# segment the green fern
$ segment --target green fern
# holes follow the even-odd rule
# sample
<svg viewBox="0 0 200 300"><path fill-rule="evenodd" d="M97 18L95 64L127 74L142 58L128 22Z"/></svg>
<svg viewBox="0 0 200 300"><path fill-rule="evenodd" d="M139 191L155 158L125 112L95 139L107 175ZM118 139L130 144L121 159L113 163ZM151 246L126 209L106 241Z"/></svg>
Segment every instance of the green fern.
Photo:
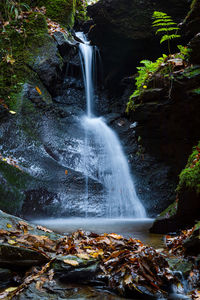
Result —
<svg viewBox="0 0 200 300"><path fill-rule="evenodd" d="M154 11L152 18L154 20L152 24L153 27L157 27L156 34L161 34L162 36L160 40L160 43L162 43L166 41L168 42L168 46L169 54L171 53L170 46L170 40L171 40L182 37L178 34L177 33L179 29L177 25L172 19L172 18L165 13L157 11Z"/></svg>

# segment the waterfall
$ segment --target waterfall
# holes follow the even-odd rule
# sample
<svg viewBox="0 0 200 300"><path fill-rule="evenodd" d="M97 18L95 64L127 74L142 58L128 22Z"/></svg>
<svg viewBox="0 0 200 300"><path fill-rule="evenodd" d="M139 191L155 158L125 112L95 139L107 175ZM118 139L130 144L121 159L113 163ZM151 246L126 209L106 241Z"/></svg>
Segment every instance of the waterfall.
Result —
<svg viewBox="0 0 200 300"><path fill-rule="evenodd" d="M94 56L93 49L86 37L82 32L78 32L76 35L83 41L79 46L85 89L87 104L87 114L82 118L81 123L85 131L85 148L84 161L86 172L86 184L88 181L88 169L92 168L89 173L102 184L105 190L105 197L106 207L105 211L106 217L128 217L143 218L147 216L144 208L137 196L130 172L129 167L118 138L112 129L108 127L103 118L94 116L93 111L94 102L93 71L94 70L93 61ZM89 147L94 149L92 153L95 153L95 164L91 165L91 160ZM87 217L87 201L86 199L85 208ZM88 193L86 198L89 196Z"/></svg>

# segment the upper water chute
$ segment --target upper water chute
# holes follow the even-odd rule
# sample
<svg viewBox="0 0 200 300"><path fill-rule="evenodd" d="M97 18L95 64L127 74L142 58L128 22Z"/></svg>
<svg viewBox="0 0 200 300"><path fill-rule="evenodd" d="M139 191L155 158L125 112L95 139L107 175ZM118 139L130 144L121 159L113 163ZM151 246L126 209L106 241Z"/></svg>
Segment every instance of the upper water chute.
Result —
<svg viewBox="0 0 200 300"><path fill-rule="evenodd" d="M117 136L111 128L109 128L102 118L95 117L93 113L94 93L93 80L94 60L93 47L89 43L86 37L83 33L79 32L76 36L83 41L79 45L85 89L87 104L87 113L81 121L81 123L85 130L87 139L85 143L86 148L83 159L85 164L86 182L88 182L87 177L91 176L101 183L105 190L105 217L118 218L118 217L141 218L146 218L146 213L144 207L137 196L133 182L130 173L128 163ZM89 203L86 199L85 210L86 208L86 217ZM95 156L95 160L91 161L91 156ZM89 198L88 191L86 192L87 198ZM87 170L91 168L93 169L88 172ZM92 148L92 153L90 152Z"/></svg>
<svg viewBox="0 0 200 300"><path fill-rule="evenodd" d="M88 117L92 117L93 107L92 108L94 94L93 79L93 62L94 58L93 53L93 46L90 46L88 41L86 37L83 32L77 32L76 35L79 39L83 41L84 42L79 44L81 63L84 81L86 95L87 105L87 113Z"/></svg>

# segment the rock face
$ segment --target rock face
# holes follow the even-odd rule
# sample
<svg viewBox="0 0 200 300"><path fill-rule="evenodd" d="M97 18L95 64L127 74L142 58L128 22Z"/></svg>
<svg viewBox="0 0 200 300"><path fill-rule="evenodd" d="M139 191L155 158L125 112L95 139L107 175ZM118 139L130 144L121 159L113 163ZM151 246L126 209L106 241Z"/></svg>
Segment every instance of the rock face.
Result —
<svg viewBox="0 0 200 300"><path fill-rule="evenodd" d="M185 19L183 23L183 32L186 38L186 39L190 39L194 37L198 32L199 34L200 22L200 18L199 14L200 6L200 2L197 0L193 0L191 6L191 8Z"/></svg>
<svg viewBox="0 0 200 300"><path fill-rule="evenodd" d="M199 180L200 176L199 153L200 150L199 145L194 148L193 152L190 156L187 164L179 176L179 182L177 190L177 198L175 202L163 212L161 214L156 220L153 225L151 229L152 232L161 233L165 233L175 231L178 229L182 229L186 227L193 226L196 221L200 218L200 197Z"/></svg>
<svg viewBox="0 0 200 300"><path fill-rule="evenodd" d="M89 34L90 39L100 48L103 60L105 74L106 76L106 84L109 85L126 76L133 74L135 68L141 59L154 59L160 55L159 42L152 30L152 15L154 10L166 12L178 22L182 21L188 12L189 4L187 0L176 1L172 0L168 1L156 1L150 0L142 1L136 0L132 1L114 0L100 0L94 5L88 7L88 13L93 18L95 25L91 27ZM116 91L116 85L114 89Z"/></svg>
<svg viewBox="0 0 200 300"><path fill-rule="evenodd" d="M1 143L0 180L1 187L0 206L7 212L28 217L50 216L54 215L72 216L76 213L80 216L85 215L84 201L86 184L83 161L84 145L84 130L81 125L81 117L85 110L85 95L78 52L77 42L69 33L56 32L54 38L48 34L45 17L39 13L31 13L26 26L28 52L22 48L21 36L13 32L12 27L8 31L9 36L15 34L15 47L13 51L16 61L13 67L15 73L16 87L7 85L5 81L6 75L10 79L9 74L5 73L0 79L2 90L1 96L3 100L3 107L1 104ZM88 184L91 206L91 214L102 214L102 209L98 203L102 198L102 185L93 178L88 178ZM3 49L7 46L5 36L0 42ZM9 113L9 109L13 111L13 115ZM68 75L66 80L65 73Z"/></svg>

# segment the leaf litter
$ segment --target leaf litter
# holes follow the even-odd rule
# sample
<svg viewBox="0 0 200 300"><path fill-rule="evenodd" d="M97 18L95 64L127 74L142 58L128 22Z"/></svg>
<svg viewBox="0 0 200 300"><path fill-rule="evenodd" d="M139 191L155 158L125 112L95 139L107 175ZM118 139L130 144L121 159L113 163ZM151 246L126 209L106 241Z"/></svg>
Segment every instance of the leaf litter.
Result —
<svg viewBox="0 0 200 300"><path fill-rule="evenodd" d="M170 270L165 255L158 252L151 247L145 245L139 240L131 238L127 239L115 233L99 235L91 232L85 232L80 230L68 236L63 236L57 239L51 239L51 231L41 226L36 226L47 235L37 235L30 232L32 228L29 224L23 221L19 221L17 225L17 229L9 228L9 230L0 230L1 241L15 246L35 250L44 256L49 262L36 272L33 270L24 278L23 283L13 290L6 290L0 294L0 299L6 296L8 300L19 294L33 282L36 282L36 288L42 290L43 282L53 279L54 273L51 264L57 257L63 256L63 262L73 268L79 267L79 259L86 261L93 260L97 261L99 265L99 270L97 275L98 279L104 281L109 287L122 295L126 294L127 291L137 293L145 294L147 292L154 295L160 294L167 295L166 286L172 283L178 283L177 279ZM74 255L78 259L65 259L65 255ZM48 271L50 273L47 277Z"/></svg>

